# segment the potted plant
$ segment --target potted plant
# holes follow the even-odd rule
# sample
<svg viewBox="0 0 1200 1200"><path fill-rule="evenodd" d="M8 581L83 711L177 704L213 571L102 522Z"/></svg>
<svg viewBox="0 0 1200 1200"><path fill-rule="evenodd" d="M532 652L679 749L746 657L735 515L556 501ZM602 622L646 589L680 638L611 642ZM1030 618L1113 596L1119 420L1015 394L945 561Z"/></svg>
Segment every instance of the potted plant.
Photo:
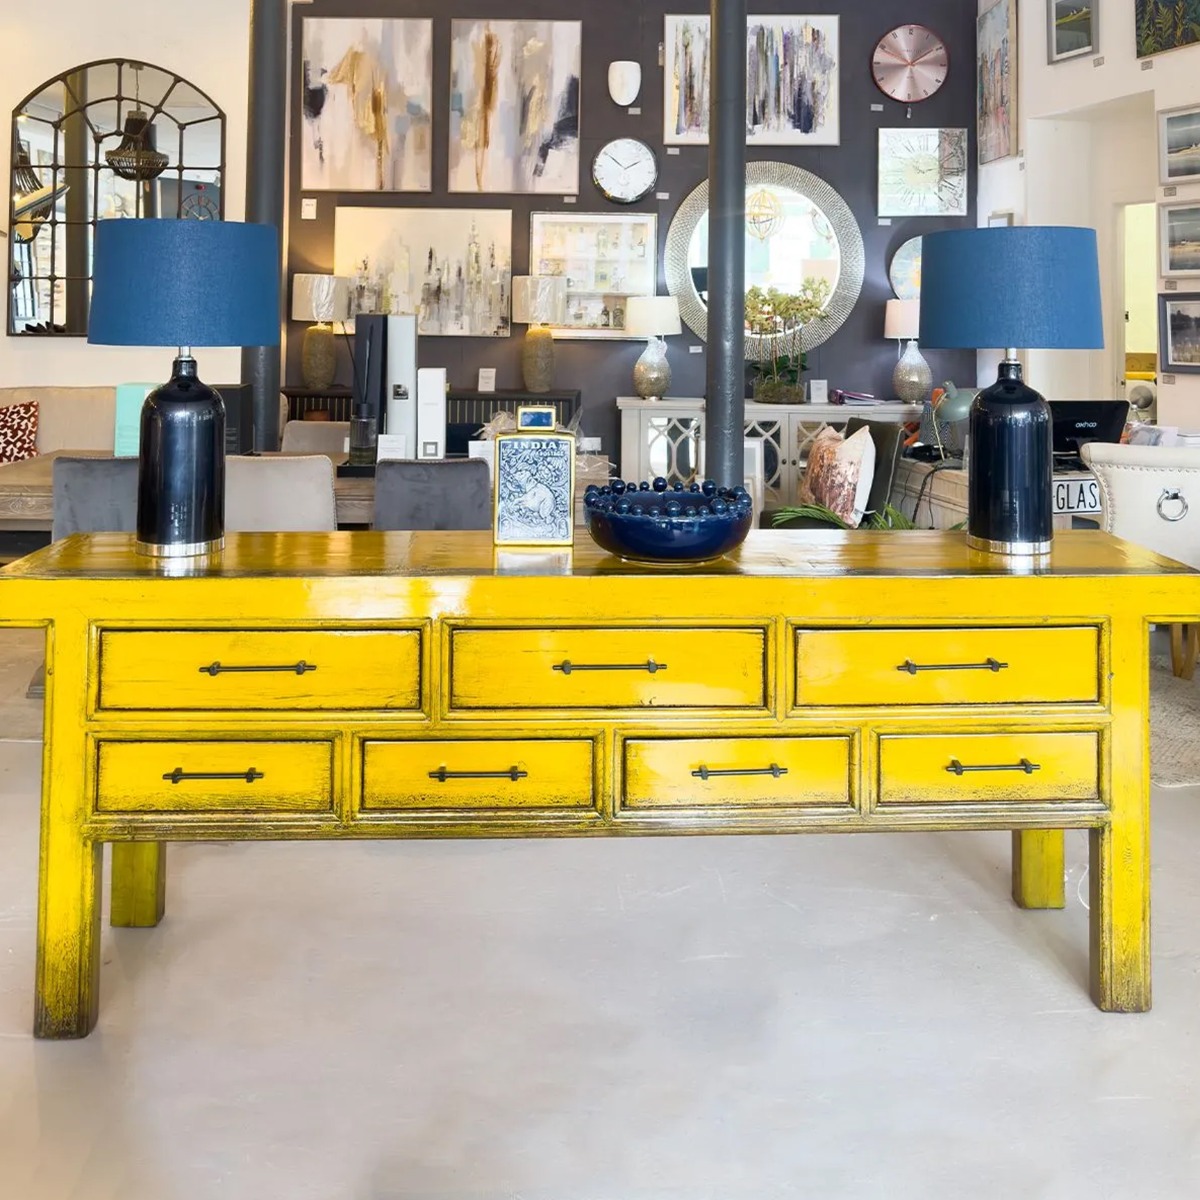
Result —
<svg viewBox="0 0 1200 1200"><path fill-rule="evenodd" d="M775 288L765 289L756 286L749 289L745 297L745 323L747 333L762 339L764 352L759 359L747 363L754 400L767 403L804 403L803 372L807 369L806 354L802 347L803 329L810 321L821 319L830 293L829 281L810 276L805 279L798 293L785 293Z"/></svg>

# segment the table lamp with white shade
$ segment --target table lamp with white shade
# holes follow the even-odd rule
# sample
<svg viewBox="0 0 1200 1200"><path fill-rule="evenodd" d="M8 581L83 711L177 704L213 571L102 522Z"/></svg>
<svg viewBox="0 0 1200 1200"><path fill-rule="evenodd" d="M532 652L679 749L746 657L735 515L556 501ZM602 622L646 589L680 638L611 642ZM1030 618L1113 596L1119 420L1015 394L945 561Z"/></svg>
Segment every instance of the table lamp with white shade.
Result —
<svg viewBox="0 0 1200 1200"><path fill-rule="evenodd" d="M334 337L333 323L347 321L350 316L350 279L330 274L299 273L293 276L291 320L311 323L304 335L301 358L302 377L306 387L316 390L325 389L332 385L336 372L336 343Z"/></svg>
<svg viewBox="0 0 1200 1200"><path fill-rule="evenodd" d="M554 371L554 342L550 326L563 323L566 309L566 282L564 278L551 276L514 276L512 282L512 307L513 323L528 325L522 348L522 371L526 390L535 394L551 391Z"/></svg>
<svg viewBox="0 0 1200 1200"><path fill-rule="evenodd" d="M665 395L671 384L671 369L666 354L665 337L679 335L682 330L678 299L672 296L634 296L627 301L625 329L629 335L647 337L647 347L635 365L633 374L635 391L641 398L659 400Z"/></svg>
<svg viewBox="0 0 1200 1200"><path fill-rule="evenodd" d="M922 404L930 397L932 384L932 369L919 351L917 339L920 331L920 298L887 300L885 312L885 337L908 343L899 358L892 377L893 390L899 399L908 404Z"/></svg>

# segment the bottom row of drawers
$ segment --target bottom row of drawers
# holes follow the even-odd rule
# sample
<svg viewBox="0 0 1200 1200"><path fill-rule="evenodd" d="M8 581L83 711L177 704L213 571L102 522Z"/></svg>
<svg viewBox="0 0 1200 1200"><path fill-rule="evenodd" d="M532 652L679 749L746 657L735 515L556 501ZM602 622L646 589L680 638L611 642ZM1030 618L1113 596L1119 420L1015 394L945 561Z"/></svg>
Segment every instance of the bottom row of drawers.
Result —
<svg viewBox="0 0 1200 1200"><path fill-rule="evenodd" d="M333 742L325 741L104 741L99 742L95 806L100 813L206 812L317 813L332 811L335 790ZM857 760L851 736L835 735L749 738L630 738L624 741L618 807L623 811L854 808ZM590 739L492 739L475 741L367 740L363 744L361 809L367 812L540 811L596 810L596 743ZM974 802L1095 801L1099 798L1100 744L1097 732L1027 732L951 735L882 735L878 742L878 806Z"/></svg>

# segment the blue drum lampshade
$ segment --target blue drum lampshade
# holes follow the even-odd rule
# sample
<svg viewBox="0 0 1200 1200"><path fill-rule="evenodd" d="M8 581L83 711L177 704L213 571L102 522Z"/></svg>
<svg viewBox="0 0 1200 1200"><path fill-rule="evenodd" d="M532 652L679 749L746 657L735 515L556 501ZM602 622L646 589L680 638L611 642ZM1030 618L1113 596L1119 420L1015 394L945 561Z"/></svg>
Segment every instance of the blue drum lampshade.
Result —
<svg viewBox="0 0 1200 1200"><path fill-rule="evenodd" d="M968 481L968 543L976 549L1015 555L1042 555L1050 550L1052 534L1052 426L1049 406L1041 395L1023 383L1018 349L1099 349L1104 347L1096 237L1092 228L1017 226L943 231L925 235L923 239L920 340L925 347L1005 350L997 382L977 395L970 416L970 477Z"/></svg>
<svg viewBox="0 0 1200 1200"><path fill-rule="evenodd" d="M88 342L107 345L172 346L179 348L171 380L149 394L142 409L136 547L143 553L172 557L211 553L222 548L224 523L224 405L218 393L200 381L191 347L277 345L280 337L280 261L278 232L273 226L181 219L102 220L96 227Z"/></svg>

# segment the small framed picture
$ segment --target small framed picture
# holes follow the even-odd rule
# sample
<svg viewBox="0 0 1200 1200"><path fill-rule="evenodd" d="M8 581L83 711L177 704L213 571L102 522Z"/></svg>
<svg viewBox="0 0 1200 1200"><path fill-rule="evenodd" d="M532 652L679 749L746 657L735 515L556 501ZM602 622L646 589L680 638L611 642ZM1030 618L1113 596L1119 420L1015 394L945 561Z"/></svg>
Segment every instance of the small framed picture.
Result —
<svg viewBox="0 0 1200 1200"><path fill-rule="evenodd" d="M1014 212L1010 210L1000 210L989 213L988 222L988 228L998 228L1009 227L1014 224Z"/></svg>
<svg viewBox="0 0 1200 1200"><path fill-rule="evenodd" d="M1096 0L1046 0L1048 23L1048 60L1051 64L1082 56L1096 53L1098 45L1097 5Z"/></svg>
<svg viewBox="0 0 1200 1200"><path fill-rule="evenodd" d="M517 413L517 431L554 431L556 423L556 409L552 406L519 406Z"/></svg>
<svg viewBox="0 0 1200 1200"><path fill-rule="evenodd" d="M543 434L519 433L499 435L495 440L494 503L494 542L498 545L525 546L571 545L573 541L575 445L574 435L549 432Z"/></svg>
<svg viewBox="0 0 1200 1200"><path fill-rule="evenodd" d="M477 382L477 391L484 393L496 392L496 368L479 368Z"/></svg>
<svg viewBox="0 0 1200 1200"><path fill-rule="evenodd" d="M1160 183L1165 185L1200 180L1200 106L1192 105L1158 112L1158 148Z"/></svg>
<svg viewBox="0 0 1200 1200"><path fill-rule="evenodd" d="M1159 372L1200 373L1200 293L1176 293L1159 296L1159 335L1160 343Z"/></svg>
<svg viewBox="0 0 1200 1200"><path fill-rule="evenodd" d="M1160 252L1160 275L1167 278L1200 275L1200 203L1185 202L1158 205L1158 232Z"/></svg>

